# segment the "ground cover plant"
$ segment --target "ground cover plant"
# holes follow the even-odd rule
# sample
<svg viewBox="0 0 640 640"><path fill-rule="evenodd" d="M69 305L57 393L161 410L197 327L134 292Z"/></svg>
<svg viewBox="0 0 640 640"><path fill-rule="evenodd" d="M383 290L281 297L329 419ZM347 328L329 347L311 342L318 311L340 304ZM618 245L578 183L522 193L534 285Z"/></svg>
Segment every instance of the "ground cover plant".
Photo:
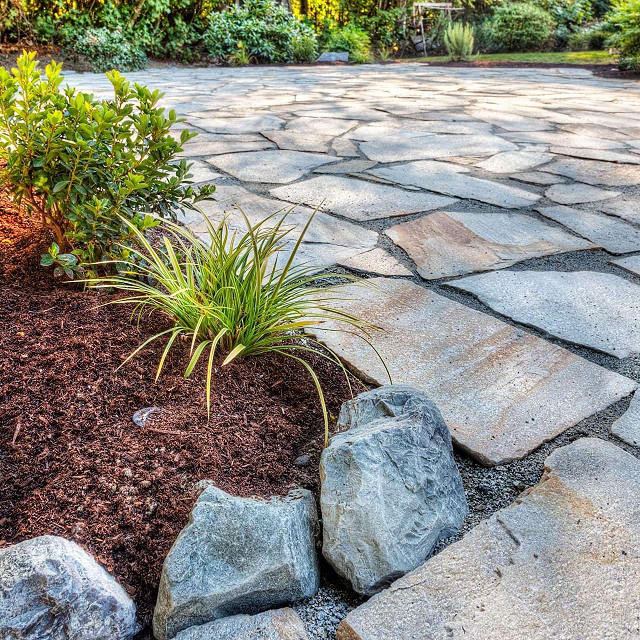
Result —
<svg viewBox="0 0 640 640"><path fill-rule="evenodd" d="M134 229L144 230L157 224L160 217L175 218L178 212L211 195L213 187L194 188L189 182L189 163L175 160L182 144L194 135L183 129L178 142L168 132L179 119L173 110L167 114L158 104L162 94L137 84L131 85L117 70L107 74L114 91L113 99L101 101L88 94L70 88L62 89L61 65L51 62L42 76L34 52L23 54L12 71L0 68L0 183L16 201L53 233L56 244L43 259L45 264L57 264L68 269L94 270L93 264L106 260L127 259ZM58 264L60 254L67 256L63 264Z"/></svg>

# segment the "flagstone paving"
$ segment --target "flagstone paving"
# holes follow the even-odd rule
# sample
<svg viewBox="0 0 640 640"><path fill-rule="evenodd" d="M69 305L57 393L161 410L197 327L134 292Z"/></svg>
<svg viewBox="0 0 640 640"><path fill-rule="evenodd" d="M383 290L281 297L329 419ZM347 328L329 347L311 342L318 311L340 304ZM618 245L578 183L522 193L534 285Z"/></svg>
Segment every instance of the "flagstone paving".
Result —
<svg viewBox="0 0 640 640"><path fill-rule="evenodd" d="M614 422L611 429L612 433L625 442L636 447L640 447L640 393L636 392L632 400L628 409L623 416Z"/></svg>
<svg viewBox="0 0 640 640"><path fill-rule="evenodd" d="M632 256L611 261L611 263L616 265L636 275L640 276L640 255Z"/></svg>
<svg viewBox="0 0 640 640"><path fill-rule="evenodd" d="M609 260L598 256L605 252L623 257L617 277L635 287L640 239L638 212L640 165L640 85L632 81L605 79L577 69L467 69L398 64L332 67L163 68L128 74L129 78L165 92L164 104L186 118L185 126L201 134L185 144L183 155L194 162L194 181L215 181L219 191L202 210L217 221L227 214L234 228L246 228L240 208L253 223L272 213L296 207L289 219L295 238L315 207L321 207L302 246L300 259L324 267L337 266L377 277L378 289L348 289L352 308L388 330L375 335L376 345L387 360L395 380L425 388L444 411L458 444L488 465L521 457L555 435L633 392L637 383L600 365L616 368L594 349L601 349L596 330L577 356L569 333L553 339L569 349L535 335L526 312L528 301L514 294L511 325L497 319L494 309L450 288L443 289L441 279L484 271L527 268L528 261L547 260L539 270L601 271ZM595 300L593 291L576 307L573 325L584 327L597 316L600 334L607 324L619 328L620 285ZM349 365L381 383L387 380L367 345L325 331L322 337ZM70 73L66 80L106 98L111 92L104 76ZM206 231L202 214L192 211L183 220L199 233ZM636 351L616 344L616 356ZM637 377L637 364L619 369Z"/></svg>

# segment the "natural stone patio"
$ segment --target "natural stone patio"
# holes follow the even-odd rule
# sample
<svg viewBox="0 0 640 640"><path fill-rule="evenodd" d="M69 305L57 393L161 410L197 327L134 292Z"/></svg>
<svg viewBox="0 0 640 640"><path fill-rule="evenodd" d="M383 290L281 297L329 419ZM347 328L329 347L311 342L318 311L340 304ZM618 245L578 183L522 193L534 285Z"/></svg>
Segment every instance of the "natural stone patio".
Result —
<svg viewBox="0 0 640 640"><path fill-rule="evenodd" d="M235 204L253 221L297 204L290 222L301 226L315 207L321 207L302 249L302 258L322 266L341 266L372 275L413 278L414 285L384 280L379 291L354 292L348 308L387 328L387 333L373 334L376 345L387 358L395 380L427 389L443 410L457 442L487 465L525 455L539 444L630 393L637 385L549 342L490 317L491 309L568 342L575 342L623 357L638 353L637 256L624 256L640 250L639 202L640 164L640 87L637 83L597 78L585 70L449 69L412 64L348 67L208 69L155 69L129 75L166 93L165 104L179 112L200 135L185 145L184 155L195 162L194 181L215 181L219 186L214 201L202 207L215 220L230 212L233 225L244 225ZM427 289L451 296L440 284L443 278L528 265L534 259L584 254L580 284L553 274L498 280L492 300L464 280L459 284L488 304L480 314ZM323 331L323 338L356 368L378 382L385 382L366 345ZM589 273L589 255L600 248L623 257L608 281L584 295L582 290L603 278ZM72 83L102 94L107 84L103 76L68 74ZM197 231L205 231L201 215L192 212L185 221Z"/></svg>
<svg viewBox="0 0 640 640"><path fill-rule="evenodd" d="M253 221L297 205L289 220L298 230L317 207L321 208L300 251L302 259L323 267L346 268L375 278L368 286L344 285L340 305L378 325L371 338L392 372L393 382L419 386L438 405L458 446L484 465L501 465L523 458L574 425L590 436L589 426L600 420L637 456L640 439L640 394L627 406L640 378L640 83L600 78L580 69L466 69L393 64L352 67L274 67L231 69L155 69L128 76L165 92L165 104L179 112L200 135L185 145L184 155L195 162L194 181L215 181L219 191L202 209L215 221L228 214L233 226L244 227L236 205ZM514 505L498 513L383 594L352 613L340 629L343 639L498 637L557 638L637 638L638 460L603 440L584 439L557 450L548 459L545 480ZM367 344L350 335L321 330L317 335L369 381L388 383L384 368ZM108 85L102 76L71 74L68 81L102 95ZM198 233L205 231L203 217L195 211L183 220Z"/></svg>

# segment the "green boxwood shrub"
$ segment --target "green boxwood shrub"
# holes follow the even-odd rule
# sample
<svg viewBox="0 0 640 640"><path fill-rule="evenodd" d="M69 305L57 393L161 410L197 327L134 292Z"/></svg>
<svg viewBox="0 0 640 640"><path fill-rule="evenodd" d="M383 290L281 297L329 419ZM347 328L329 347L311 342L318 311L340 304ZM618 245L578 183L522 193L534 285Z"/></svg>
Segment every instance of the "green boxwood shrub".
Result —
<svg viewBox="0 0 640 640"><path fill-rule="evenodd" d="M310 26L300 21L283 7L272 0L249 0L239 8L233 8L211 14L204 38L208 54L220 61L226 61L237 53L238 43L242 43L249 57L259 62L288 62L294 59L295 47L300 38L315 41L315 34Z"/></svg>
<svg viewBox="0 0 640 640"><path fill-rule="evenodd" d="M341 52L348 52L350 61L358 64L365 63L372 61L373 57L371 49L371 39L365 30L353 24L349 24L344 26L331 29L326 37L323 49L326 51Z"/></svg>
<svg viewBox="0 0 640 640"><path fill-rule="evenodd" d="M143 50L135 43L126 37L122 31L105 28L91 28L77 33L68 46L68 50L75 55L82 55L90 62L93 72L105 72L115 69L119 71L134 71L144 68L147 64L147 58Z"/></svg>
<svg viewBox="0 0 640 640"><path fill-rule="evenodd" d="M539 51L548 48L553 39L556 23L552 16L545 10L531 3L518 2L501 5L495 12L493 18L493 40L496 48L502 51Z"/></svg>

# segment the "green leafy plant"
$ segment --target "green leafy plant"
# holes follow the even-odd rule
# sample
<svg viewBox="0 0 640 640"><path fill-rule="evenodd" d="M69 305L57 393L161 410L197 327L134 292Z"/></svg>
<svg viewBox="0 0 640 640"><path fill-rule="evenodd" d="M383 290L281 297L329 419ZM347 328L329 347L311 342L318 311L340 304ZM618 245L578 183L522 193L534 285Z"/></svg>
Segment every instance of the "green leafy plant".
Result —
<svg viewBox="0 0 640 640"><path fill-rule="evenodd" d="M523 52L545 50L552 41L556 25L552 16L545 10L531 3L516 2L503 4L496 9L493 18L493 40L498 49L504 51L518 51Z"/></svg>
<svg viewBox="0 0 640 640"><path fill-rule="evenodd" d="M119 29L97 28L91 28L76 34L69 44L68 49L73 55L83 55L91 64L92 72L103 72L115 69L122 71L134 71L144 68L148 62L145 53Z"/></svg>
<svg viewBox="0 0 640 640"><path fill-rule="evenodd" d="M65 275L72 280L78 275L84 275L84 270L78 264L78 259L76 255L65 253L60 253L60 246L54 241L46 253L42 256L40 263L43 266L47 267L55 265L54 276L59 277Z"/></svg>
<svg viewBox="0 0 640 640"><path fill-rule="evenodd" d="M469 60L473 53L474 41L474 28L470 25L459 22L452 22L446 30L444 37L444 43L450 60L455 61Z"/></svg>
<svg viewBox="0 0 640 640"><path fill-rule="evenodd" d="M612 10L608 17L608 22L615 30L615 34L610 40L610 45L619 50L619 64L622 70L631 70L640 69L640 0L614 0Z"/></svg>
<svg viewBox="0 0 640 640"><path fill-rule="evenodd" d="M340 52L349 52L349 61L359 64L371 62L373 58L370 38L366 31L354 24L350 24L333 29L328 34L323 47L325 51Z"/></svg>
<svg viewBox="0 0 640 640"><path fill-rule="evenodd" d="M178 142L169 134L172 125L180 121L173 111L167 113L157 105L163 94L137 84L132 85L116 71L106 74L114 89L114 99L102 101L71 88L61 89L61 64L48 64L43 78L38 70L34 53L23 53L12 72L0 67L0 162L0 188L5 188L17 203L39 217L44 227L52 231L60 252L77 256L80 267L108 259L128 259L127 246L135 236L132 230L141 231L158 224L158 218L175 218L177 213L210 196L215 187L207 186L196 189L189 182L189 165L183 160L175 162L182 144L195 135L183 129Z"/></svg>
<svg viewBox="0 0 640 640"><path fill-rule="evenodd" d="M313 216L308 221L293 246L288 245L291 229L286 227L286 214L278 218L270 216L253 226L245 216L246 232L232 232L226 219L216 226L205 217L209 240L203 240L186 228L165 222L162 251L156 249L136 227L130 227L137 238L137 248L132 249L132 259L125 262L126 269L120 274L91 281L91 286L97 288L115 288L134 293L132 297L116 299L111 304L134 304L139 317L144 312L157 312L171 319L174 326L149 338L130 354L125 363L150 344L162 338L167 339L156 373L158 380L168 354L184 337L190 345L190 360L183 374L188 378L202 359L206 362L206 403L209 412L214 366L218 355L223 356L222 367L239 358L269 353L277 353L291 358L305 366L316 386L324 414L326 441L328 437L328 417L320 380L309 363L300 356L305 352L315 353L342 365L335 354L322 350L309 336L302 340L295 333L326 320L338 321L349 331L361 332L365 340L368 325L350 314L331 308L332 289L318 287L320 279L317 269L294 264L296 255Z"/></svg>
<svg viewBox="0 0 640 640"><path fill-rule="evenodd" d="M315 40L315 35L311 27L299 20L274 0L248 0L242 6L212 13L204 38L209 55L219 60L226 60L236 52L238 42L242 42L246 48L248 55L260 62L286 62L292 60L292 48L294 40L303 36Z"/></svg>
<svg viewBox="0 0 640 640"><path fill-rule="evenodd" d="M316 38L303 34L293 38L291 42L291 50L290 57L291 61L299 63L310 63L315 61L317 57L317 43Z"/></svg>
<svg viewBox="0 0 640 640"><path fill-rule="evenodd" d="M568 44L568 48L573 51L584 51L603 50L614 34L610 25L606 22L599 22L578 28L569 35Z"/></svg>
<svg viewBox="0 0 640 640"><path fill-rule="evenodd" d="M232 65L237 66L246 66L251 62L251 58L247 51L245 46L243 42L238 42L236 51L230 56L230 61Z"/></svg>

